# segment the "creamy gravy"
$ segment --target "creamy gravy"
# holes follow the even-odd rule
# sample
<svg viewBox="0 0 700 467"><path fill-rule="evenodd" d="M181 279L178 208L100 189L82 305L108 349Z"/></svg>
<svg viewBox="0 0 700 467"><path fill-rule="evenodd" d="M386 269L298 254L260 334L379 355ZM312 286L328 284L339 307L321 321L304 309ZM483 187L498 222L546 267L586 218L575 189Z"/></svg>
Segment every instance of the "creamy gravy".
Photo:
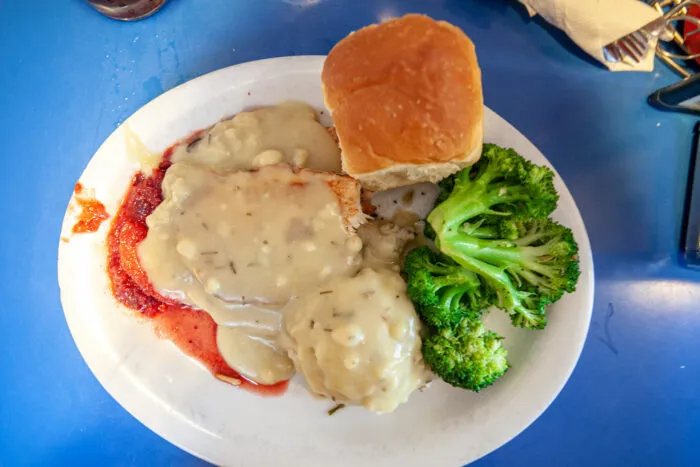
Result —
<svg viewBox="0 0 700 467"><path fill-rule="evenodd" d="M230 366L249 379L262 384L271 384L291 378L295 371L293 364L284 351L279 348L277 343L278 329L270 332L258 327L234 326L217 326L217 345L220 352Z"/></svg>
<svg viewBox="0 0 700 467"><path fill-rule="evenodd" d="M377 412L389 412L408 399L409 395L425 382L426 373L421 357L420 321L406 293L406 286L399 275L388 270L364 269L354 277L337 277L310 293L291 301L284 310L284 331L282 342L288 349L298 371L303 374L311 392L342 402L362 405L369 410Z"/></svg>
<svg viewBox="0 0 700 467"><path fill-rule="evenodd" d="M265 165L284 163L294 166L330 172L340 172L341 168L340 152L337 143L320 123L315 110L304 102L288 101L278 105L240 113L231 119L223 121L203 132L196 138L187 144L178 145L173 152L171 161L176 162L194 162L206 165L218 171L246 170Z"/></svg>
<svg viewBox="0 0 700 467"><path fill-rule="evenodd" d="M289 351L314 392L361 405L379 412L392 410L423 382L417 319L398 271L399 254L413 235L410 230L385 221L372 221L360 227L357 235L351 231L337 193L340 176L298 169L303 167L328 172L340 172L340 154L336 143L319 121L313 109L304 103L288 102L277 106L244 112L201 133L197 138L176 146L162 186L164 201L148 218L149 233L138 249L139 259L155 288L162 294L208 312L217 323L217 346L228 364L246 378L265 385L289 379L296 370ZM156 161L135 136L127 131L127 145L144 167L150 168ZM291 323L316 317L326 330L303 333ZM306 342L327 357L314 363L298 345ZM280 341L284 313L290 313L288 332ZM344 308L338 316L331 309ZM294 304L284 307L295 296Z"/></svg>
<svg viewBox="0 0 700 467"><path fill-rule="evenodd" d="M375 220L364 224L359 227L357 232L361 239L364 246L362 252L362 266L366 268L372 268L376 270L387 269L398 272L400 268L401 255L407 244L415 238L415 230L409 227L397 225L394 221L380 220Z"/></svg>
<svg viewBox="0 0 700 467"><path fill-rule="evenodd" d="M170 296L194 305L197 295L190 290L194 288L223 303L238 305L249 304L283 306L288 299L332 275L353 273L358 269L361 240L345 228L338 199L323 175L305 171L296 173L284 166L269 167L253 172L236 172L222 176L205 168L185 163L177 163L170 167L163 182L164 201L148 218L149 234L139 248L140 258L155 286Z"/></svg>
<svg viewBox="0 0 700 467"><path fill-rule="evenodd" d="M353 275L360 267L362 242L358 236L350 232L344 223L338 198L330 185L341 176L303 170L296 172L286 166L268 166L257 171L220 174L200 165L181 162L169 167L162 184L164 200L147 219L148 235L138 248L140 262L156 289L164 295L207 311L220 326L218 337L219 347L225 360L243 375L262 383L269 384L289 377L291 365L284 354L279 352L274 342L281 320L279 309L293 296L303 294L336 275ZM261 361L269 363L269 370L251 371L253 354ZM233 343L242 332L250 337L245 341ZM244 327L245 331L231 331L225 327Z"/></svg>

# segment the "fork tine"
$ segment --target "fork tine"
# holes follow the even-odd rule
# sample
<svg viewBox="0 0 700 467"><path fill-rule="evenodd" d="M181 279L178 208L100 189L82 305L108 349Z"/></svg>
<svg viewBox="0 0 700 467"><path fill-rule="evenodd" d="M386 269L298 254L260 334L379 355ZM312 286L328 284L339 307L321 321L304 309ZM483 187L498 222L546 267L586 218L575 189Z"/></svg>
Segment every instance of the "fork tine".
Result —
<svg viewBox="0 0 700 467"><path fill-rule="evenodd" d="M604 55L606 60L610 62L618 62L621 60L621 56L620 52L617 48L614 43L606 45L603 49Z"/></svg>
<svg viewBox="0 0 700 467"><path fill-rule="evenodd" d="M690 4L696 4L700 5L700 0L677 0L671 5L671 9L662 14L662 10L658 12L662 15L651 21L637 30L610 43L603 47L606 60L611 61L619 61L613 51L616 49L622 55L622 59L628 57L638 64L647 55L651 47L650 42L661 38L664 40L661 36L668 31L668 22L676 19L675 17L684 10L684 8Z"/></svg>
<svg viewBox="0 0 700 467"><path fill-rule="evenodd" d="M619 46L615 43L614 42L611 46L613 53L614 56L616 61L621 61L625 58L624 57L623 53Z"/></svg>
<svg viewBox="0 0 700 467"><path fill-rule="evenodd" d="M645 52L648 49L649 45L649 38L642 32L644 31L636 31L631 34L631 36L641 47Z"/></svg>
<svg viewBox="0 0 700 467"><path fill-rule="evenodd" d="M627 36L627 43L637 54L639 60L643 59L646 54L647 46L646 48L646 43L644 40L640 40L634 33Z"/></svg>
<svg viewBox="0 0 700 467"><path fill-rule="evenodd" d="M650 42L652 39L643 31L635 31L634 36L641 45L642 49L643 56L646 56L651 47Z"/></svg>
<svg viewBox="0 0 700 467"><path fill-rule="evenodd" d="M627 57L632 57L631 50L630 52L623 43L622 40L618 40L613 43L615 48L619 55L620 56L619 61L623 61Z"/></svg>
<svg viewBox="0 0 700 467"><path fill-rule="evenodd" d="M638 46L635 42L630 36L626 36L622 41L627 48L632 54L635 61L639 62L642 57L642 53Z"/></svg>
<svg viewBox="0 0 700 467"><path fill-rule="evenodd" d="M618 45L624 53L627 56L631 58L637 63L640 61L636 54L636 51L633 51L628 42L626 37L623 37L623 38L617 41L616 41Z"/></svg>
<svg viewBox="0 0 700 467"><path fill-rule="evenodd" d="M615 43L614 46L615 51L618 59L618 61L623 61L626 55L626 54L623 49L622 49L618 43Z"/></svg>

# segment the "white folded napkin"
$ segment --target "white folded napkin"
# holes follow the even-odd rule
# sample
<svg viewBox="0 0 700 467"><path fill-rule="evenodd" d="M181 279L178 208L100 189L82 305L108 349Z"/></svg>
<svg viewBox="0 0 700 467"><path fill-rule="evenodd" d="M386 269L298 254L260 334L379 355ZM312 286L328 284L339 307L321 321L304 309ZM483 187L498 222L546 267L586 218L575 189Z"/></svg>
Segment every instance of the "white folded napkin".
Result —
<svg viewBox="0 0 700 467"><path fill-rule="evenodd" d="M582 49L608 67L611 71L652 71L654 64L654 43L645 58L638 64L622 63L609 63L604 60L602 49L605 45L637 29L658 17L659 13L652 7L638 0L519 0L528 10L531 16L538 14L551 24L562 30Z"/></svg>

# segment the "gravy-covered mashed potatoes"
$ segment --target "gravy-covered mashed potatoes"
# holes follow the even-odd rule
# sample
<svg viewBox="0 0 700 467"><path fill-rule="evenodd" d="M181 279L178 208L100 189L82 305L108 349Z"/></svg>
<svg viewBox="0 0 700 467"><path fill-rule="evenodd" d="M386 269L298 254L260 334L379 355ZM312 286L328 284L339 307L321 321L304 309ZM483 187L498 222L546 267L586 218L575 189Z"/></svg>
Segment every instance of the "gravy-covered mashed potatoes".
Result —
<svg viewBox="0 0 700 467"><path fill-rule="evenodd" d="M391 411L424 383L425 373L420 354L419 321L395 267L404 244L412 237L404 231L370 222L355 230L365 219L360 206L359 182L340 173L340 154L336 143L319 121L314 110L304 103L289 102L240 114L205 131L194 140L176 147L162 185L164 200L147 219L148 233L138 250L140 262L158 293L209 313L217 324L217 345L224 360L237 372L254 382L268 385L291 378L295 370L305 377L311 392L379 412Z"/></svg>
<svg viewBox="0 0 700 467"><path fill-rule="evenodd" d="M408 399L409 395L424 382L425 375L421 362L419 330L420 323L411 302L405 294L406 286L400 276L388 270L377 271L368 268L353 277L336 277L313 292L292 300L285 308L285 337L286 345L298 371L304 376L311 392L340 401L357 403L374 412L389 412Z"/></svg>

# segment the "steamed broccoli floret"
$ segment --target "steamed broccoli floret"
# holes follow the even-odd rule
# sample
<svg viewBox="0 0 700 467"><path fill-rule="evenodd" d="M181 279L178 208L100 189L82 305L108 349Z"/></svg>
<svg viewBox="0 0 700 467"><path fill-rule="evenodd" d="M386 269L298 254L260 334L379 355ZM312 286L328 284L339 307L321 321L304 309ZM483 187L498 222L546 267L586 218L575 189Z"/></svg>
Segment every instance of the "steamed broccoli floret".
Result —
<svg viewBox="0 0 700 467"><path fill-rule="evenodd" d="M508 312L515 325L528 328L541 329L546 325L545 306L558 300L563 294L574 290L579 274L576 243L570 230L546 218L556 207L558 196L552 184L553 174L550 169L534 165L511 150L485 144L483 156L474 167L462 170L444 185L453 189L433 210L427 219L435 233L435 244L444 253L457 263L478 276L482 289L482 296L495 298L491 303Z"/></svg>
<svg viewBox="0 0 700 467"><path fill-rule="evenodd" d="M563 293L574 291L580 273L577 255L577 245L570 230L551 220L535 220L523 223L513 223L513 229L521 235L514 240L504 239L481 239L460 231L446 233L439 238L441 247L445 253L461 265L478 275L497 298L493 304L509 313L514 324L526 328L543 329L546 324L545 306L562 298Z"/></svg>
<svg viewBox="0 0 700 467"><path fill-rule="evenodd" d="M479 319L465 318L455 327L436 330L424 338L422 348L423 358L427 365L441 378L448 383L458 387L469 389L477 392L493 383L505 373L510 366L507 360L507 350L500 345L502 338L492 331L487 331Z"/></svg>
<svg viewBox="0 0 700 467"><path fill-rule="evenodd" d="M512 244L520 253L517 262L509 264L507 271L517 283L525 282L533 286L539 291L551 298L553 302L558 300L565 292L574 292L580 273L578 256L578 246L570 229L548 219L548 220L517 223L517 236L511 240Z"/></svg>
<svg viewBox="0 0 700 467"><path fill-rule="evenodd" d="M538 166L526 160L511 149L504 149L491 144L485 144L481 158L474 166L464 169L441 183L442 192L435 207L428 217L428 221L436 233L456 229L463 225L466 230L497 224L499 217L522 220L546 218L556 207L558 196L553 184L553 173L549 168Z"/></svg>
<svg viewBox="0 0 700 467"><path fill-rule="evenodd" d="M407 281L407 292L423 321L432 326L440 328L456 325L467 315L478 318L482 310L488 307L493 298L482 285L477 275L461 266L445 255L424 246L413 250L408 254L404 262L403 271Z"/></svg>

